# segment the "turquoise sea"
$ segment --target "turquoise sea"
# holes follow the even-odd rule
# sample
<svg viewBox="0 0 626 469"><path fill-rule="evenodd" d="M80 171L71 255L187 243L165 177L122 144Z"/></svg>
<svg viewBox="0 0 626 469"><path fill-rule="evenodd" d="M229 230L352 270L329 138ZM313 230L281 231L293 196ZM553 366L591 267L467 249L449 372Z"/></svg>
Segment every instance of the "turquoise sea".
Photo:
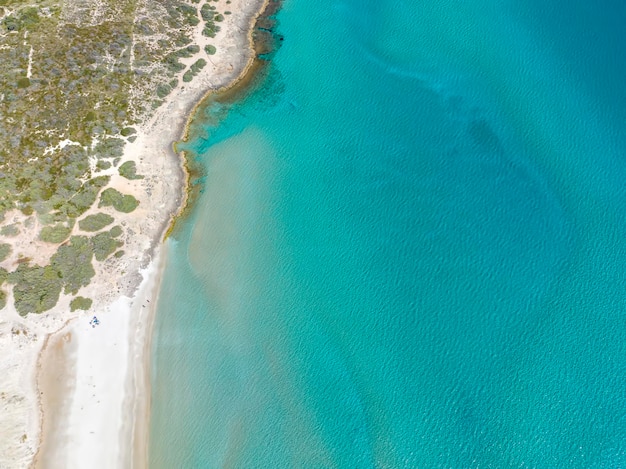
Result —
<svg viewBox="0 0 626 469"><path fill-rule="evenodd" d="M187 144L206 170L202 192L191 215L171 240L154 333L150 468L626 468L626 2L614 0L316 0L286 0L278 16L282 45L273 57L267 78L248 96L231 107L211 108L201 137Z"/></svg>

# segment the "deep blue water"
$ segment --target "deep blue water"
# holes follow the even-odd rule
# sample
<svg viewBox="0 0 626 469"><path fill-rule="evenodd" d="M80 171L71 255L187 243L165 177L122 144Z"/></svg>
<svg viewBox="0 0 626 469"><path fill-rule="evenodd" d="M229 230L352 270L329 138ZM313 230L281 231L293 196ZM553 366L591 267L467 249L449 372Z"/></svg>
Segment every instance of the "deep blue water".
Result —
<svg viewBox="0 0 626 469"><path fill-rule="evenodd" d="M613 468L626 466L626 50L626 5L617 1L371 0L286 0L278 18L285 41L273 60L268 78L250 96L233 106L216 128L206 123L204 137L188 143L206 169L201 198L168 247L168 263L160 299L154 342L151 468L284 467L391 468L554 467Z"/></svg>

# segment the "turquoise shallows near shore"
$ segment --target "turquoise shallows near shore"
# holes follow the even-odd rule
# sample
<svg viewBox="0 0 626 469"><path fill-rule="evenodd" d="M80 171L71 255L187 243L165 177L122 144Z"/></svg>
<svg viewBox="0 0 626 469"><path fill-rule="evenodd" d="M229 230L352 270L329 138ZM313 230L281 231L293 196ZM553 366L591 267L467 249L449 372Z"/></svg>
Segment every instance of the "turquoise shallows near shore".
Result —
<svg viewBox="0 0 626 469"><path fill-rule="evenodd" d="M626 466L626 27L626 5L621 1L490 1L286 0L278 19L284 45L275 56L269 78L252 96L232 107L217 128L206 128L207 137L190 143L206 169L203 192L190 219L170 246L155 332L150 468L506 468L610 468Z"/></svg>

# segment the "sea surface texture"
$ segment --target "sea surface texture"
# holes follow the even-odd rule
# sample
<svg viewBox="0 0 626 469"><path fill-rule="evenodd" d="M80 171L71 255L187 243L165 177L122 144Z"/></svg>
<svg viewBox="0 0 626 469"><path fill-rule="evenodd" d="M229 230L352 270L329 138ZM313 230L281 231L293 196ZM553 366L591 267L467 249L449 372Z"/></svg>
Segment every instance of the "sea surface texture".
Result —
<svg viewBox="0 0 626 469"><path fill-rule="evenodd" d="M233 106L210 109L202 136L189 143L207 172L194 210L170 243L155 332L152 378L151 468L626 468L626 3L622 0L316 0L285 0L277 29L284 37L265 81L250 95Z"/></svg>

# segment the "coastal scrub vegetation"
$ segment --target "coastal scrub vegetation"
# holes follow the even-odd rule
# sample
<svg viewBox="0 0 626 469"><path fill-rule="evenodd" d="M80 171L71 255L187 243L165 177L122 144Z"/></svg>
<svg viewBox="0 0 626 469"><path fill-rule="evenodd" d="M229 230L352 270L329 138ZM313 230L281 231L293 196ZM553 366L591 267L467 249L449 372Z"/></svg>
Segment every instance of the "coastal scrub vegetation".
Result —
<svg viewBox="0 0 626 469"><path fill-rule="evenodd" d="M13 291L16 310L22 315L30 313L41 313L54 307L58 301L63 285L62 281L57 271L51 266L42 267L38 266L30 266L24 263L19 265L15 271L9 274L8 281L14 284Z"/></svg>
<svg viewBox="0 0 626 469"><path fill-rule="evenodd" d="M11 245L7 243L0 243L0 262L1 262L7 259L11 252Z"/></svg>
<svg viewBox="0 0 626 469"><path fill-rule="evenodd" d="M133 161L127 161L121 165L118 169L120 175L125 178L131 180L139 179L143 179L143 176L136 174L136 163Z"/></svg>
<svg viewBox="0 0 626 469"><path fill-rule="evenodd" d="M69 293L76 294L80 288L88 285L95 272L92 263L93 253L93 246L88 237L82 236L72 236L69 244L60 246L56 253L52 256L51 263L51 267L57 274L63 285L65 293Z"/></svg>
<svg viewBox="0 0 626 469"><path fill-rule="evenodd" d="M199 58L195 63L191 65L189 70L187 70L183 76L183 82L189 82L205 67L207 63L205 59Z"/></svg>
<svg viewBox="0 0 626 469"><path fill-rule="evenodd" d="M32 264L26 253L17 252L17 262L8 266L13 247L7 243L0 243L0 257L8 284L4 288L13 288L16 309L21 314L44 312L54 306L62 292L74 295L95 276L92 262L105 262L111 255L120 256L122 228L116 225L108 231L86 236L71 236L76 223L82 232L95 233L114 223L114 217L103 212L82 217L93 207L112 207L118 212L129 213L137 208L139 200L109 187L112 168L131 181L141 179L134 162L128 161L118 167L126 144L137 137L136 127L149 118L166 97L184 82L192 80L207 64L203 57L216 53L214 46L202 48L193 41L197 32L214 38L226 13L219 13L215 2L199 0L151 0L148 4L134 0L83 0L75 2L0 0L0 236L7 238L26 235L35 230L34 236L56 248L45 266ZM7 293L0 289L0 309L5 305Z"/></svg>
<svg viewBox="0 0 626 469"><path fill-rule="evenodd" d="M0 289L0 309L4 308L6 306L7 300L7 295L5 290L4 289ZM0 268L0 286L2 286L7 279L8 277L8 273L6 269L2 268Z"/></svg>
<svg viewBox="0 0 626 469"><path fill-rule="evenodd" d="M68 226L61 224L55 224L57 225L47 226L43 227L40 233L40 239L45 242L58 244L62 242L68 238L73 228L73 224Z"/></svg>
<svg viewBox="0 0 626 469"><path fill-rule="evenodd" d="M71 236L68 242L60 246L52 257L49 265L44 266L30 265L28 260L21 262L16 270L10 273L0 267L0 287L6 279L13 286L16 309L20 315L31 313L41 313L54 307L58 301L61 293L76 295L80 289L88 285L95 274L93 259L100 262L104 261L121 247L124 243L116 238L122 235L122 228L117 224L111 230L99 233L92 237L82 236ZM82 301L76 304L85 304Z"/></svg>
<svg viewBox="0 0 626 469"><path fill-rule="evenodd" d="M91 232L99 231L100 230L114 222L114 218L108 214L102 213L98 213L90 215L79 221L79 227L82 231Z"/></svg>
<svg viewBox="0 0 626 469"><path fill-rule="evenodd" d="M112 231L104 232L98 234L92 238L93 250L96 260L103 261L116 251L119 247L123 246L123 242L116 239L115 232Z"/></svg>
<svg viewBox="0 0 626 469"><path fill-rule="evenodd" d="M139 203L135 197L131 195L126 195L113 188L107 188L102 192L100 200L99 207L106 207L111 206L117 211L125 213L129 213L135 210Z"/></svg>
<svg viewBox="0 0 626 469"><path fill-rule="evenodd" d="M71 300L70 305L70 309L72 312L78 310L88 310L91 308L93 301L92 299L83 297L81 296L77 296Z"/></svg>
<svg viewBox="0 0 626 469"><path fill-rule="evenodd" d="M9 224L11 225L6 225L1 228L0 231L0 236L9 237L13 237L17 236L20 232L20 231L16 224ZM0 261L1 263L1 258Z"/></svg>

